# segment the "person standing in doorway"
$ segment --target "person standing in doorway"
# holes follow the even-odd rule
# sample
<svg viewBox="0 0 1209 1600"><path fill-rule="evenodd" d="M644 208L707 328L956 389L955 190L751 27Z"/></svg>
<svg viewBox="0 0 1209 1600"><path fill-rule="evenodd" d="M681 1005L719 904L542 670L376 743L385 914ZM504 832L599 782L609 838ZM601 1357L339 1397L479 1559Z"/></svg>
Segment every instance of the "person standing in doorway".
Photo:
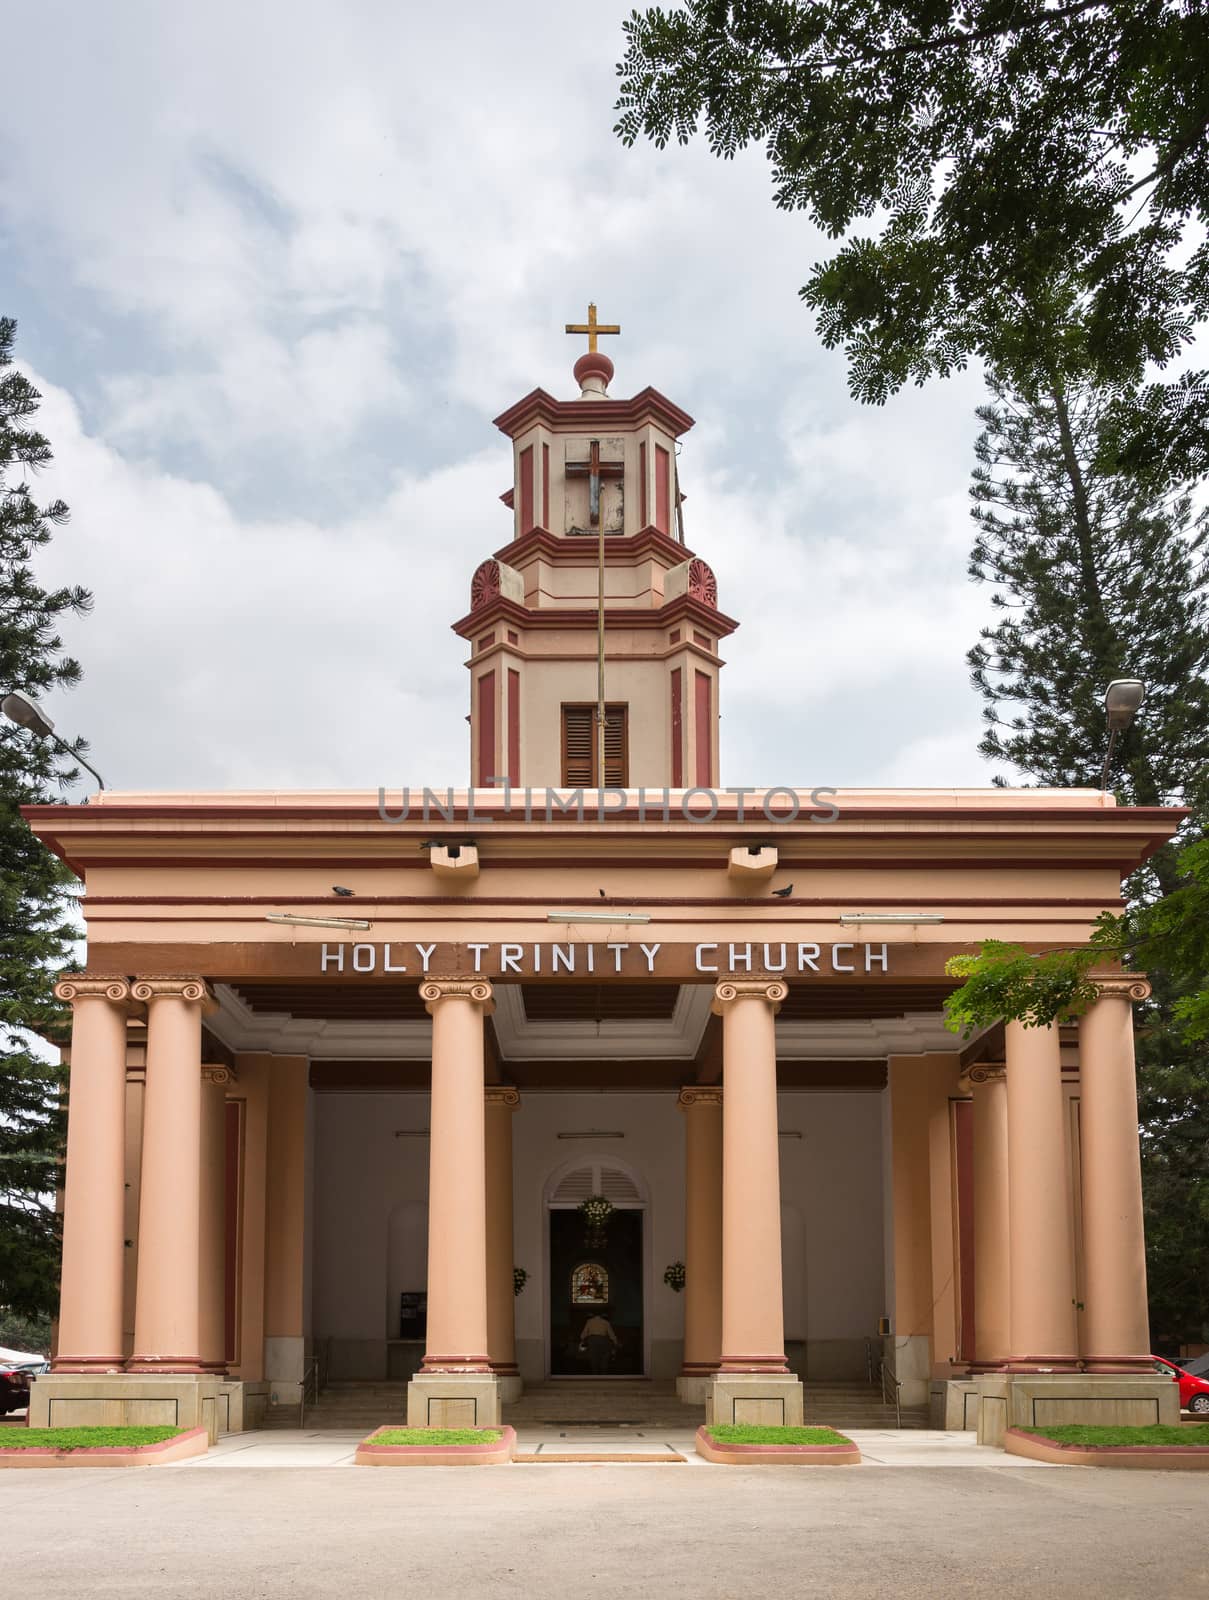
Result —
<svg viewBox="0 0 1209 1600"><path fill-rule="evenodd" d="M579 1348L587 1353L592 1375L606 1374L611 1353L619 1346L619 1340L610 1322L604 1314L606 1307L587 1318L581 1333Z"/></svg>

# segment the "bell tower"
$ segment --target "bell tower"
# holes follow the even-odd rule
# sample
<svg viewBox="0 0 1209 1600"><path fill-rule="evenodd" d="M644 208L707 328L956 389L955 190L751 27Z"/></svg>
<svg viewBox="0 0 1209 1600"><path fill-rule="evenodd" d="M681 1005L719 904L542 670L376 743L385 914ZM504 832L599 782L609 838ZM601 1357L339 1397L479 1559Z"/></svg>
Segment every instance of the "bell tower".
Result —
<svg viewBox="0 0 1209 1600"><path fill-rule="evenodd" d="M513 485L500 497L513 517L512 539L474 570L468 613L452 626L471 648L471 783L482 788L503 782L530 787L717 787L720 642L739 625L719 610L714 573L684 542L683 503L676 463L677 443L694 420L652 387L624 400L608 396L614 363L597 348L597 335L621 330L597 323L593 305L586 324L568 326L567 332L587 333L590 347L573 365L579 397L562 401L537 388L494 420L513 445ZM599 714L603 678L603 773Z"/></svg>

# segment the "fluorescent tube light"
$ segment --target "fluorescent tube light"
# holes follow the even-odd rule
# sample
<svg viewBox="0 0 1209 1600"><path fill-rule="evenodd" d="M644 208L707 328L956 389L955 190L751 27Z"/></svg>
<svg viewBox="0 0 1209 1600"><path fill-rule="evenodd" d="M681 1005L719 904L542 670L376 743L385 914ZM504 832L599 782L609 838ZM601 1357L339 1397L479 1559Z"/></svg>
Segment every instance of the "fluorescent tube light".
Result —
<svg viewBox="0 0 1209 1600"><path fill-rule="evenodd" d="M338 918L297 915L282 913L270 913L265 915L265 920L273 923L337 928L344 931L369 930L373 925L371 921L366 919Z"/></svg>
<svg viewBox="0 0 1209 1600"><path fill-rule="evenodd" d="M839 918L841 925L848 926L863 924L938 924L944 921L943 915L936 913L921 912L854 912L842 913Z"/></svg>
<svg viewBox="0 0 1209 1600"><path fill-rule="evenodd" d="M650 913L558 910L551 910L546 913L547 922L566 923L637 924L648 924L651 920Z"/></svg>

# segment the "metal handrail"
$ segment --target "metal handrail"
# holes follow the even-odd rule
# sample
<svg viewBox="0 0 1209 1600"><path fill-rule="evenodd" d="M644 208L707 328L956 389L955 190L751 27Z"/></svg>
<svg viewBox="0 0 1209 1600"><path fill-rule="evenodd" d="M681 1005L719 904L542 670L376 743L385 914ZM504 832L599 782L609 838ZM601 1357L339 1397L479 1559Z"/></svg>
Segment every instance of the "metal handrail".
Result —
<svg viewBox="0 0 1209 1600"><path fill-rule="evenodd" d="M887 1362L883 1359L880 1363L880 1375L883 1401L885 1405L894 1404L896 1415L896 1427L901 1429L901 1393L902 1383L889 1367ZM893 1384L894 1388L892 1403L887 1390L887 1381Z"/></svg>
<svg viewBox="0 0 1209 1600"><path fill-rule="evenodd" d="M309 1363L304 1373L300 1391L300 1404L299 1429L305 1428L305 1412L308 1387L313 1389L314 1402L317 1406L320 1383L320 1363L318 1355L314 1355Z"/></svg>

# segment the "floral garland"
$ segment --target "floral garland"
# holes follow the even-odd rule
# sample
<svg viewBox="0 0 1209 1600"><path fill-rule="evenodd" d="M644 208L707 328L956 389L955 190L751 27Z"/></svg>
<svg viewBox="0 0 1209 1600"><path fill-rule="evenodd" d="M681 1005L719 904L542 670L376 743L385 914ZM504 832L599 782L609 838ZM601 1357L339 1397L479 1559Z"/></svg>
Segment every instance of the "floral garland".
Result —
<svg viewBox="0 0 1209 1600"><path fill-rule="evenodd" d="M519 1296L523 1290L527 1282L529 1275L526 1269L519 1266L514 1266L513 1273L513 1279L514 1297Z"/></svg>
<svg viewBox="0 0 1209 1600"><path fill-rule="evenodd" d="M675 1292L679 1293L683 1290L686 1279L685 1264L680 1261L676 1261L667 1267L663 1276L664 1283Z"/></svg>

